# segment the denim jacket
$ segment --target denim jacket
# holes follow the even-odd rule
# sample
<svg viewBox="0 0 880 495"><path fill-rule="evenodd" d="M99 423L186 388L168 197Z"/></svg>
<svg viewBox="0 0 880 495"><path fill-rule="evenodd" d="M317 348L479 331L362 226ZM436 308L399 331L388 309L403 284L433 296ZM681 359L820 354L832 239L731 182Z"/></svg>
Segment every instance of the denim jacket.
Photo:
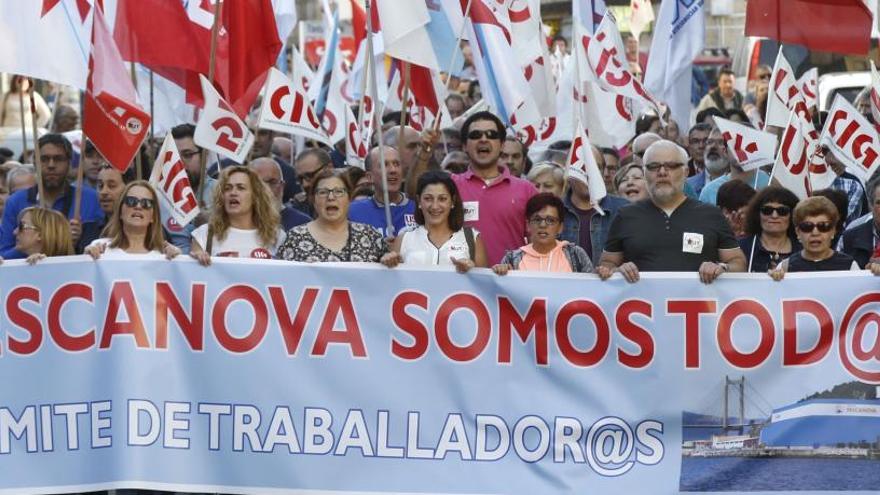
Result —
<svg viewBox="0 0 880 495"><path fill-rule="evenodd" d="M604 212L604 216L597 213L592 216L590 223L592 250L589 254L594 265L598 265L609 231L611 223L620 208L629 204L626 199L616 196L608 195L599 202L600 207ZM566 210L563 221L563 230L559 238L568 241L574 244L578 244L579 238L580 223L571 201L571 192L569 192L563 200ZM585 246L580 246L585 249Z"/></svg>

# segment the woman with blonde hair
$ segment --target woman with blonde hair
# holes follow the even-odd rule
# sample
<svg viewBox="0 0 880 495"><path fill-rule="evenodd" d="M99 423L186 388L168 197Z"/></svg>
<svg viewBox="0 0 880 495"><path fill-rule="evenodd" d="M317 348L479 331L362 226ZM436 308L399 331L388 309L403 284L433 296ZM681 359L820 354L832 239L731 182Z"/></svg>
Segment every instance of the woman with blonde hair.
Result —
<svg viewBox="0 0 880 495"><path fill-rule="evenodd" d="M133 254L149 254L158 257L163 256L170 259L180 254L180 250L164 240L159 210L158 197L154 189L147 181L137 180L126 185L115 204L113 214L102 233L103 237L95 240L85 249L85 253L97 259L105 255L120 257Z"/></svg>
<svg viewBox="0 0 880 495"><path fill-rule="evenodd" d="M29 207L21 211L17 225L14 231L16 242L15 248L27 256L27 262L32 265L47 257L73 255L73 247L68 220L59 212L48 208L36 207Z"/></svg>
<svg viewBox="0 0 880 495"><path fill-rule="evenodd" d="M191 255L203 265L209 265L211 256L272 259L285 238L285 234L280 225L280 216L273 200L273 196L257 174L252 169L242 166L232 166L224 169L219 178L214 194L211 220L193 231Z"/></svg>
<svg viewBox="0 0 880 495"><path fill-rule="evenodd" d="M564 196L565 182L565 169L554 162L545 161L534 165L527 174L526 178L534 184L539 193L549 192L560 198Z"/></svg>

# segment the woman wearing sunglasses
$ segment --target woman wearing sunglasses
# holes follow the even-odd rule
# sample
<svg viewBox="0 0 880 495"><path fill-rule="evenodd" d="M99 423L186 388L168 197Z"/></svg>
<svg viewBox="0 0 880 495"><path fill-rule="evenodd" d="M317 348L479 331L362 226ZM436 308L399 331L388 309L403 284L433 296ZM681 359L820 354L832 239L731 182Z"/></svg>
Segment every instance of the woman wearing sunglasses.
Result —
<svg viewBox="0 0 880 495"><path fill-rule="evenodd" d="M770 276L777 281L782 280L786 272L840 271L853 270L859 270L859 266L851 256L835 251L832 246L832 241L836 233L836 226L839 219L839 212L833 203L826 198L817 196L805 199L796 205L793 214L798 237L802 246L800 251L793 252L791 256L776 268L769 271Z"/></svg>
<svg viewBox="0 0 880 495"><path fill-rule="evenodd" d="M290 261L313 262L378 262L388 249L380 231L369 225L347 220L353 189L346 175L330 168L326 168L317 173L308 192L317 216L312 222L294 227L288 233L284 244L279 248L277 257Z"/></svg>
<svg viewBox="0 0 880 495"><path fill-rule="evenodd" d="M61 213L51 209L38 207L29 207L20 212L18 224L14 231L16 243L15 248L27 256L27 262L32 265L47 257L73 255L73 249L68 220Z"/></svg>
<svg viewBox="0 0 880 495"><path fill-rule="evenodd" d="M757 192L750 202L746 210L744 224L746 236L739 240L739 244L753 273L764 273L775 268L793 253L802 249L795 231L795 223L792 219L792 213L798 202L797 196L788 189L777 186L769 186Z"/></svg>
<svg viewBox="0 0 880 495"><path fill-rule="evenodd" d="M164 257L170 259L180 254L180 249L166 242L163 237L157 196L153 188L147 181L137 180L126 185L115 205L113 213L103 233L104 237L95 240L85 249L85 253L97 260L103 256L122 257L133 254L147 254L157 258Z"/></svg>
<svg viewBox="0 0 880 495"><path fill-rule="evenodd" d="M211 218L209 222L195 229L192 234L191 256L206 266L210 264L211 256L265 259L272 259L286 236L280 226L280 215L270 191L251 168L240 166L231 166L223 170L217 183L214 194Z"/></svg>
<svg viewBox="0 0 880 495"><path fill-rule="evenodd" d="M530 244L513 251L508 251L500 262L491 268L497 275L506 275L509 270L572 273L580 272L587 273L592 272L593 266L585 250L576 244L557 240L563 228L562 220L565 209L562 200L551 193L540 193L529 200L526 205L526 214Z"/></svg>

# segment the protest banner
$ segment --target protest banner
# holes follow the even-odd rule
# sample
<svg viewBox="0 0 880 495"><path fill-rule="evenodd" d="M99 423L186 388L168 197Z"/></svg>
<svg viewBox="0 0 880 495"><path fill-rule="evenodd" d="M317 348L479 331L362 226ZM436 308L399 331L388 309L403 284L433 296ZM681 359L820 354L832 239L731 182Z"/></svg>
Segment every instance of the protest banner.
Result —
<svg viewBox="0 0 880 495"><path fill-rule="evenodd" d="M170 261L128 256L114 259L50 258L36 266L9 260L0 269L0 462L3 494L52 493L126 487L225 493L453 493L486 494L629 493L730 492L869 491L878 489L880 347L877 337L880 307L877 279L864 271L789 275L780 283L764 275L726 274L709 287L699 283L697 274L643 274L640 283L628 284L618 277L602 283L594 275L537 275L516 271L502 278L480 268L466 275L441 270L218 259L207 269L190 260Z"/></svg>

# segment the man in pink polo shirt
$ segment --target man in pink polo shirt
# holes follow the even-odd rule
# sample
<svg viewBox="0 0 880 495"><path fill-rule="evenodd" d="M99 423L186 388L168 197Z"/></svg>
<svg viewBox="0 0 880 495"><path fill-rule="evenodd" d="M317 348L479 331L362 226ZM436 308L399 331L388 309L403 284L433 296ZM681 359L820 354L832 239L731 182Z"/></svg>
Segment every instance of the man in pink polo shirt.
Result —
<svg viewBox="0 0 880 495"><path fill-rule="evenodd" d="M538 192L529 181L513 176L505 166L499 164L499 158L505 135L505 128L499 117L485 111L474 114L465 121L461 130L461 139L470 161L469 169L464 173L451 176L457 186L464 205L466 225L476 228L481 234L487 253L490 266L499 263L506 251L518 248L525 244L526 230L525 203Z"/></svg>

